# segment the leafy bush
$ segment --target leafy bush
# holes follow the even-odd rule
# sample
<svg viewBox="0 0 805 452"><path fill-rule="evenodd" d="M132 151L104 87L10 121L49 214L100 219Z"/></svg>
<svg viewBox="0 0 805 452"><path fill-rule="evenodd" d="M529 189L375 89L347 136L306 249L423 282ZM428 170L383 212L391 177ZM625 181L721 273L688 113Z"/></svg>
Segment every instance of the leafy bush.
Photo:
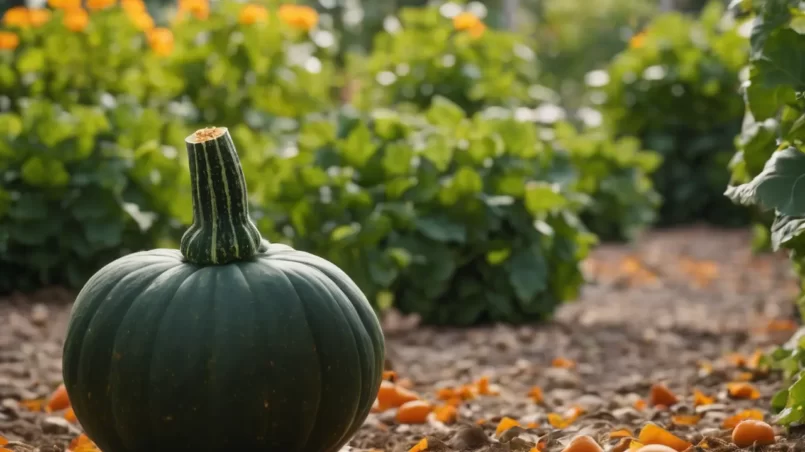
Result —
<svg viewBox="0 0 805 452"><path fill-rule="evenodd" d="M640 232L655 221L657 208L660 204L660 197L654 189L650 176L661 164L661 157L653 152L642 150L640 141L633 137L612 138L605 130L595 129L579 132L570 123L560 122L553 126L556 174L562 174L561 180L570 181L569 189L586 194L590 197L590 201L581 213L581 219L590 230L604 240L631 240Z"/></svg>
<svg viewBox="0 0 805 452"><path fill-rule="evenodd" d="M364 116L341 110L336 116L308 122L303 128L296 152L286 152L286 157L275 162L274 176L283 189L273 193L272 211L265 213L280 236L273 237L332 260L351 276L379 308L392 300L403 312L417 312L429 323L469 324L492 321L522 322L548 318L560 302L574 297L582 281L578 265L596 238L584 230L575 213L582 205L576 194L560 190L557 184L546 183L554 151L538 139L535 126L507 117L466 116L458 106L438 96L424 115L407 115L381 109Z"/></svg>
<svg viewBox="0 0 805 452"><path fill-rule="evenodd" d="M65 284L78 288L100 267L123 254L153 247L180 232L176 227L190 219L189 200L182 201L188 182L184 164L177 163L184 153L163 143L181 143L186 131L179 122L167 122L158 111L123 103L107 107L73 106L66 108L41 100L19 103L17 111L0 113L0 177L4 181L0 190L0 293L13 289L24 290L47 284Z"/></svg>
<svg viewBox="0 0 805 452"><path fill-rule="evenodd" d="M377 106L408 104L420 109L428 107L435 96L442 96L452 101L471 114L489 105L508 106L529 100L529 90L537 79L537 64L534 53L517 35L488 28L476 15L468 11L461 11L459 5L449 3L440 8L434 7L401 9L398 19L388 20L387 30L376 35L371 55L353 61L351 72L359 85L354 98L355 105L364 110Z"/></svg>
<svg viewBox="0 0 805 452"><path fill-rule="evenodd" d="M737 203L762 207L773 212L774 218L770 234L773 250L786 249L789 253L800 278L805 281L805 187L798 183L805 175L805 101L802 96L805 86L805 69L800 63L805 57L805 35L800 34L805 5L791 0L768 0L754 6L758 19L754 25L751 36L751 54L744 94L747 116L739 142L741 146L732 163L733 180L740 184L730 186L725 194ZM777 394L773 400L773 408L778 411L777 422L787 425L805 422L805 342L801 332L786 345L771 355L772 366L783 370L791 385ZM798 302L800 313L805 313L805 296L801 296ZM748 9L748 1L738 6Z"/></svg>
<svg viewBox="0 0 805 452"><path fill-rule="evenodd" d="M678 13L663 14L650 23L644 32L633 37L629 48L614 59L605 74L590 74L593 85L604 85L591 91L591 98L600 103L606 126L619 135L634 135L640 137L645 147L659 152L663 157L663 165L654 175L654 183L663 198L659 224L668 225L703 220L722 225L746 224L748 213L731 205L722 195L724 185L729 181L729 174L723 169L734 152L733 139L740 128L743 108L738 92L740 68L745 64L748 43L735 27L722 25L723 6L715 1L708 5L697 20Z"/></svg>

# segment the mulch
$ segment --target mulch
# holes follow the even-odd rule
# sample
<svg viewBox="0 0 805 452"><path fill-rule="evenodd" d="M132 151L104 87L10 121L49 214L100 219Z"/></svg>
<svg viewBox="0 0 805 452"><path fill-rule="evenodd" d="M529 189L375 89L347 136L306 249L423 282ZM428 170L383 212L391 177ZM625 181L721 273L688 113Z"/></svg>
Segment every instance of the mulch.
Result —
<svg viewBox="0 0 805 452"><path fill-rule="evenodd" d="M477 396L459 405L457 423L445 424L432 418L422 424L398 424L392 410L372 414L346 449L403 452L427 437L429 450L528 451L541 442L547 452L559 451L577 434L594 436L607 451L618 451L618 439L609 439L609 433L623 428L636 433L650 421L697 445L704 437L711 451L737 450L730 440L730 429L722 427L725 419L747 409L763 410L766 421L771 422L770 398L781 386L780 375L746 367L746 358L786 341L797 326L792 305L799 290L785 255L752 253L748 232L693 227L666 231L652 231L632 245L601 245L584 265L589 282L579 300L564 305L551 322L538 325L514 326L499 325L464 329L436 328L418 325L417 318L391 313L383 319L387 340L389 366L417 393L436 404L439 389L471 384L484 376L498 394ZM32 410L30 401L45 399L61 381L61 344L72 295L60 289L47 289L32 295L15 294L0 303L0 434L13 442L5 447L15 451L61 452L81 431L79 425L65 421L61 414ZM665 384L680 400L669 407L641 407L654 384ZM797 428L787 432L778 427L778 444L756 449L805 451L805 442ZM749 379L761 396L755 399L738 399L728 394L727 383ZM566 414L574 408L584 410L571 424L558 429L550 423L550 413ZM494 429L505 416L517 420L520 425L498 436ZM693 406L694 389L715 399L713 404ZM543 391L539 404L527 395L536 386ZM701 417L694 425L681 425L690 413Z"/></svg>

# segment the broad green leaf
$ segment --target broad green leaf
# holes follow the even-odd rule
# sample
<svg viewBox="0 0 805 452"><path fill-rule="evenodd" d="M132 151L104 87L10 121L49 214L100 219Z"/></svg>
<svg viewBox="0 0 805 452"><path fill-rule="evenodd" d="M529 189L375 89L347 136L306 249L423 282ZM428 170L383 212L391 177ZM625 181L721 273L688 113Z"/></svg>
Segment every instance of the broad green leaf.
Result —
<svg viewBox="0 0 805 452"><path fill-rule="evenodd" d="M792 146L785 149L775 152L766 164L763 170L750 184L755 197L764 207L776 209L781 214L787 216L805 216L805 154Z"/></svg>
<svg viewBox="0 0 805 452"><path fill-rule="evenodd" d="M771 88L779 86L789 86L796 91L805 90L805 36L801 35L793 30L786 28L775 31L764 45L762 53L754 62L757 68L764 87Z"/></svg>
<svg viewBox="0 0 805 452"><path fill-rule="evenodd" d="M465 243L467 236L467 230L465 224L452 221L446 216L440 215L438 216L427 216L419 217L416 221L416 227L422 234L431 239L440 242L452 242Z"/></svg>
<svg viewBox="0 0 805 452"><path fill-rule="evenodd" d="M442 96L437 96L432 99L430 108L426 111L426 116L431 124L449 127L455 127L464 119L465 115L464 111L459 106Z"/></svg>
<svg viewBox="0 0 805 452"><path fill-rule="evenodd" d="M58 187L66 185L70 179L70 175L61 162L54 160L48 160L38 157L32 157L23 164L21 171L22 177L25 182L36 187Z"/></svg>
<svg viewBox="0 0 805 452"><path fill-rule="evenodd" d="M377 145L373 143L372 136L370 131L365 124L361 123L353 129L347 137L345 141L338 143L343 156L347 163L358 168L362 168L374 154L377 149Z"/></svg>
<svg viewBox="0 0 805 452"><path fill-rule="evenodd" d="M542 182L529 182L525 188L525 203L526 207L531 214L537 216L546 214L558 209L565 208L568 204L568 200L559 191L558 186Z"/></svg>
<svg viewBox="0 0 805 452"><path fill-rule="evenodd" d="M772 248L776 251L782 247L790 247L791 242L799 238L805 230L805 218L801 217L777 216L771 227L771 238Z"/></svg>
<svg viewBox="0 0 805 452"><path fill-rule="evenodd" d="M548 270L547 263L542 253L538 247L533 245L529 247L515 250L507 265L509 273L509 280L516 295L521 301L530 301L540 292L547 288Z"/></svg>

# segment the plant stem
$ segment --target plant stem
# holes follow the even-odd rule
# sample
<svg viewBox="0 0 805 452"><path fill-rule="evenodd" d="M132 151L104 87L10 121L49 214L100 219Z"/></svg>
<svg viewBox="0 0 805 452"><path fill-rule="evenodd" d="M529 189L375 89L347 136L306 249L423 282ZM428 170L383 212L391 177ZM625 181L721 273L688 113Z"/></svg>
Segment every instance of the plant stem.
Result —
<svg viewBox="0 0 805 452"><path fill-rule="evenodd" d="M180 250L187 261L200 265L219 265L252 258L258 251L261 241L261 235L249 216L247 189L243 172L235 146L227 129L219 127L198 130L185 139L188 155L192 189L193 223L181 239Z"/></svg>

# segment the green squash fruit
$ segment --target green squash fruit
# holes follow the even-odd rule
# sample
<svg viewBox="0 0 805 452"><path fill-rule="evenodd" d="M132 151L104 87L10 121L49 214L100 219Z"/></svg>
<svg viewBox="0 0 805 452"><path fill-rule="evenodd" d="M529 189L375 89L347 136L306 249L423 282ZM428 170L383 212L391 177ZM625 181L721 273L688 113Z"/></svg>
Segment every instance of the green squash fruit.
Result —
<svg viewBox="0 0 805 452"><path fill-rule="evenodd" d="M127 255L105 266L84 285L73 307L64 346L63 379L77 417L89 437L105 452L165 452L202 451L251 452L336 451L349 440L368 415L380 385L384 361L384 341L379 322L363 293L341 269L321 258L264 240L249 217L246 187L240 162L229 133L224 127L199 130L186 140L192 182L194 222L182 238L180 250L159 249Z"/></svg>

